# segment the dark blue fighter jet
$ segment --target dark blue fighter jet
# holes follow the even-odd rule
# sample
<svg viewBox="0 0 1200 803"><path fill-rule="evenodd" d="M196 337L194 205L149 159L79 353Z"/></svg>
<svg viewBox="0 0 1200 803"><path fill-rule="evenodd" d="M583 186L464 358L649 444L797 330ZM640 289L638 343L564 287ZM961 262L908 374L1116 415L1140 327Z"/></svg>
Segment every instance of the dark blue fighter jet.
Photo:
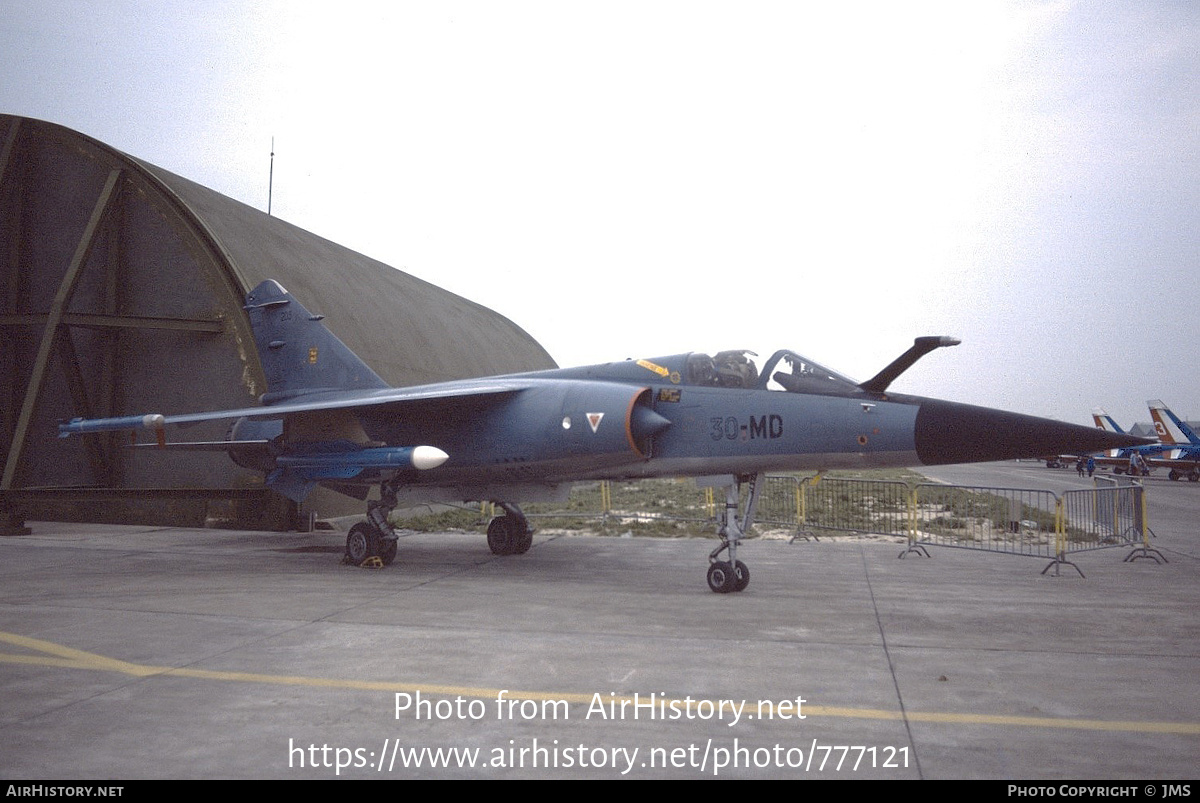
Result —
<svg viewBox="0 0 1200 803"><path fill-rule="evenodd" d="M269 279L250 291L245 302L269 388L255 408L171 415L151 414L60 423L60 436L120 430L155 430L158 444L185 449L221 449L240 465L264 471L268 486L299 502L318 484L364 499L378 485L381 499L369 501L367 519L351 528L345 549L351 562L395 559L397 538L387 518L401 500L495 502L506 512L490 522L486 540L495 554L524 553L532 544L532 531L516 503L562 499L574 481L669 476L707 477L727 495L718 548L710 555L707 583L717 592L743 591L750 573L737 556L739 543L752 522L762 474L769 471L934 465L1067 453L1081 454L1142 443L1144 439L1009 412L886 392L892 381L930 350L959 343L946 337L924 337L872 379L858 384L791 351L777 351L758 370L749 351L696 353L392 389L278 283ZM164 427L224 419L234 421L226 441L165 444ZM740 484L750 485L746 503L739 505Z"/></svg>

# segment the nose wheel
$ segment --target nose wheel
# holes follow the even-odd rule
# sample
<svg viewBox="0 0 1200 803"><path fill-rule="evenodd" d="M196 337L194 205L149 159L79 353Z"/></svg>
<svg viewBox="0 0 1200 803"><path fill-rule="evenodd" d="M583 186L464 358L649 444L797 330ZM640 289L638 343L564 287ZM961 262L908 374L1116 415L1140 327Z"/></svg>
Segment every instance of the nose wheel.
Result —
<svg viewBox="0 0 1200 803"><path fill-rule="evenodd" d="M731 563L727 561L716 561L710 564L707 574L707 581L711 591L717 593L728 593L741 592L748 586L750 577L748 568L741 560Z"/></svg>

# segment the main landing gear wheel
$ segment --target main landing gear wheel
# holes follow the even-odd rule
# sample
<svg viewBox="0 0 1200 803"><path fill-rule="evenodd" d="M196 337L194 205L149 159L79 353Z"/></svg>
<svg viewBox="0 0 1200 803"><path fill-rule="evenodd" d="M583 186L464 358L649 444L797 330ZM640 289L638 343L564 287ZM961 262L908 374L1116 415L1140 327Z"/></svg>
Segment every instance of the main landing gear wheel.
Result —
<svg viewBox="0 0 1200 803"><path fill-rule="evenodd" d="M524 554L531 548L533 541L533 531L524 515L516 505L502 501L494 502L504 510L504 514L493 518L488 527L487 534L488 545L493 554L498 555Z"/></svg>
<svg viewBox="0 0 1200 803"><path fill-rule="evenodd" d="M393 540L389 542L381 539L381 543L379 551L379 556L383 565L387 566L393 563L397 554L398 548L397 541Z"/></svg>
<svg viewBox="0 0 1200 803"><path fill-rule="evenodd" d="M345 556L348 563L357 566L361 566L373 557L378 559L384 566L392 564L397 554L397 542L393 540L385 540L369 522L359 522L352 527L347 536Z"/></svg>
<svg viewBox="0 0 1200 803"><path fill-rule="evenodd" d="M492 519L487 529L487 539L489 547L493 554L498 555L524 554L532 545L532 534L529 530L527 525L522 519L512 515L506 514Z"/></svg>
<svg viewBox="0 0 1200 803"><path fill-rule="evenodd" d="M367 520L353 525L347 536L345 561L356 566L372 566L377 567L391 565L396 558L398 546L396 534L389 521L389 516L396 506L398 486L394 481L385 481L380 484L380 499L376 501L369 501L367 505Z"/></svg>
<svg viewBox="0 0 1200 803"><path fill-rule="evenodd" d="M513 549L512 554L525 554L531 548L533 541L532 532L527 529L523 529L515 537L513 544Z"/></svg>
<svg viewBox="0 0 1200 803"><path fill-rule="evenodd" d="M347 562L356 566L360 566L371 557L378 554L375 548L375 543L378 539L373 527L365 522L359 522L352 527L347 535L345 555Z"/></svg>
<svg viewBox="0 0 1200 803"><path fill-rule="evenodd" d="M494 555L505 555L510 554L509 539L506 516L492 518L488 526L487 533L487 541L489 548Z"/></svg>

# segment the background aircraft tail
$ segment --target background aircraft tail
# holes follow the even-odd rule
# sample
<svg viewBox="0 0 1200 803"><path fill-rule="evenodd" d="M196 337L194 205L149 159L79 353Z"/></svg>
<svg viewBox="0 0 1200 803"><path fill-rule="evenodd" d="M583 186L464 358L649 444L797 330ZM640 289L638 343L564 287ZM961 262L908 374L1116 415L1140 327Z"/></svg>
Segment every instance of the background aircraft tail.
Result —
<svg viewBox="0 0 1200 803"><path fill-rule="evenodd" d="M1106 411L1100 408L1095 408L1092 413L1094 422L1097 427L1104 430L1121 434L1125 432Z"/></svg>
<svg viewBox="0 0 1200 803"><path fill-rule="evenodd" d="M275 280L265 280L248 293L245 307L253 330L256 346L268 382L268 391L262 398L262 404L276 403L310 393L325 391L382 389L390 387L321 323L322 316L313 315Z"/></svg>
<svg viewBox="0 0 1200 803"><path fill-rule="evenodd" d="M1200 445L1200 439L1192 429L1160 400L1151 400L1147 402L1159 440L1167 444L1185 444Z"/></svg>
<svg viewBox="0 0 1200 803"><path fill-rule="evenodd" d="M1121 434L1125 432L1106 411L1100 408L1095 408L1092 413L1094 422L1096 427L1105 431ZM1107 451L1107 456L1116 458L1119 455L1121 450L1117 449L1111 449Z"/></svg>

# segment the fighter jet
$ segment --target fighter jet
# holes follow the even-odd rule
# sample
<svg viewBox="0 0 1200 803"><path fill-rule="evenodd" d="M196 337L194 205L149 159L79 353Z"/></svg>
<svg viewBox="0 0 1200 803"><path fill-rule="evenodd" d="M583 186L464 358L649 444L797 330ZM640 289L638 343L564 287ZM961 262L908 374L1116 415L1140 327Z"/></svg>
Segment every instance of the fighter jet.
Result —
<svg viewBox="0 0 1200 803"><path fill-rule="evenodd" d="M1129 457L1135 454L1147 458L1159 455L1171 449L1170 442L1160 438L1159 442L1145 442L1141 445L1110 450L1103 459L1109 461L1104 464L1119 465L1127 464ZM1119 434L1128 434L1103 408L1095 408L1092 413L1095 426L1101 429Z"/></svg>
<svg viewBox="0 0 1200 803"><path fill-rule="evenodd" d="M998 460L1062 452L1085 453L1145 442L1137 438L1010 412L886 392L893 380L929 351L960 342L948 337L925 337L872 378L859 384L794 352L778 350L758 369L750 352L693 353L401 388L390 387L278 283L268 279L248 293L245 304L268 385L259 407L166 415L156 413L60 423L60 437L121 430L151 430L162 447L225 450L237 464L264 471L267 486L298 501L320 484L365 500L376 485L381 498L368 502L367 519L350 529L345 550L350 562L394 561L398 538L387 518L401 500L493 501L506 512L490 521L486 541L495 554L525 553L532 545L532 532L517 503L563 498L574 481L670 476L718 477L712 484L725 487L726 505L719 526L720 545L710 554L706 581L714 592L742 591L749 583L749 569L738 558L738 546L752 522L764 472L849 467L915 466ZM166 444L165 427L217 420L233 420L228 441ZM739 506L739 487L748 483L747 502Z"/></svg>
<svg viewBox="0 0 1200 803"><path fill-rule="evenodd" d="M1194 482L1200 481L1200 437L1178 416L1160 400L1148 400L1147 402L1156 430L1161 442L1166 445L1167 453L1161 462L1169 468L1168 476L1173 481L1186 476L1189 481Z"/></svg>
<svg viewBox="0 0 1200 803"><path fill-rule="evenodd" d="M1135 470L1130 462L1140 463L1142 469L1147 471L1157 468L1168 468L1168 478L1175 481L1184 477L1193 482L1200 481L1200 438L1160 400L1148 400L1147 402L1159 441L1142 445L1111 450L1104 456L1097 456L1093 458L1098 465L1109 466L1116 475ZM1125 434L1125 430L1100 407L1093 410L1093 419L1097 427L1110 432Z"/></svg>

